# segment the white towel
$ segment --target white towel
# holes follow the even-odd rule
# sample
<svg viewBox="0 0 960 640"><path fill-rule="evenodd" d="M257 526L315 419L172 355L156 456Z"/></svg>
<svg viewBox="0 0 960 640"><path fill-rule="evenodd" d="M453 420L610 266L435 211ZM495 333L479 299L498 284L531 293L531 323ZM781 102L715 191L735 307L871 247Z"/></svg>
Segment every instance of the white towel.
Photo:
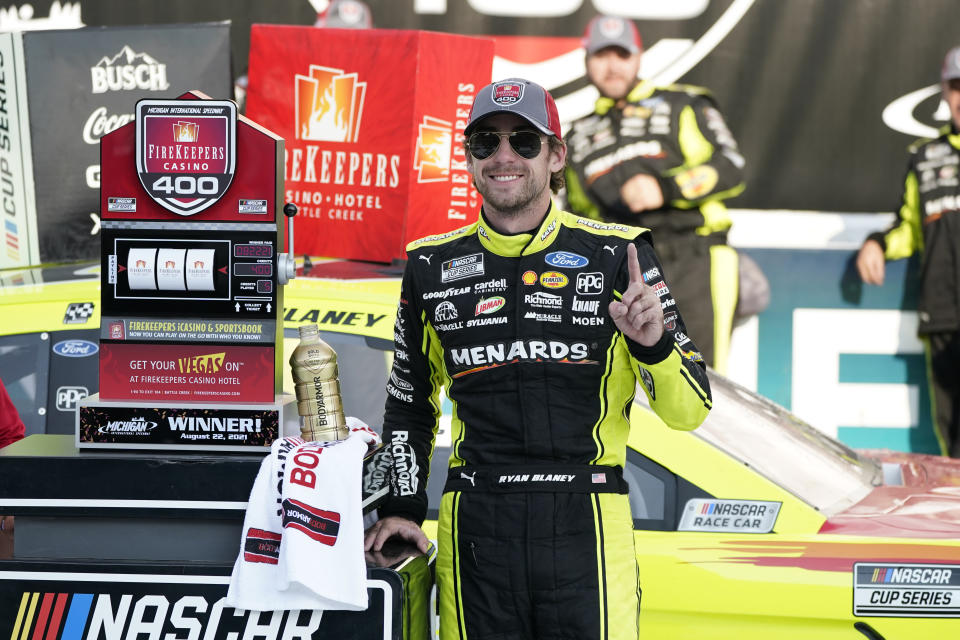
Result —
<svg viewBox="0 0 960 640"><path fill-rule="evenodd" d="M252 489L245 516L240 550L232 575L225 604L234 608L260 611L297 609L318 610L330 609L363 610L367 607L366 572L363 548L363 526L361 508L361 481L363 457L370 446L379 443L379 436L358 419L350 417L346 420L351 433L346 440L328 443L309 442L290 437L275 441L268 456L264 459Z"/></svg>

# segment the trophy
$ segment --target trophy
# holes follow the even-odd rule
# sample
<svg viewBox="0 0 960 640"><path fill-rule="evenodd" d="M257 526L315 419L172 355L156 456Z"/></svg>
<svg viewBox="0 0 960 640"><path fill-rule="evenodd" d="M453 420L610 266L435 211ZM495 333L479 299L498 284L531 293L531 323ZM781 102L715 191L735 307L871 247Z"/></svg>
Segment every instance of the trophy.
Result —
<svg viewBox="0 0 960 640"><path fill-rule="evenodd" d="M295 385L302 438L309 441L335 441L345 439L348 435L339 387L337 356L332 347L319 338L318 324L307 324L299 327L300 343L294 351L289 361L292 368L292 375Z"/></svg>

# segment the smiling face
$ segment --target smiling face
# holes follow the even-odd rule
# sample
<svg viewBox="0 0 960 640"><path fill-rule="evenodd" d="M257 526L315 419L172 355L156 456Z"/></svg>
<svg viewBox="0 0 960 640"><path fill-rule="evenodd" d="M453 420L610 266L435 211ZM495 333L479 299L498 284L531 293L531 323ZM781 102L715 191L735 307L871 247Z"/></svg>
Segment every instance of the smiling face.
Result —
<svg viewBox="0 0 960 640"><path fill-rule="evenodd" d="M641 53L632 54L620 47L610 46L599 50L587 56L586 61L586 67L588 78L597 88L603 96L616 100L626 97L629 92L637 82L640 65Z"/></svg>
<svg viewBox="0 0 960 640"><path fill-rule="evenodd" d="M542 139L540 153L532 159L524 158L514 151L505 135L501 137L499 146L493 154L481 161L469 154L467 167L474 179L474 184L484 199L484 210L486 214L507 219L516 218L528 213L541 215L546 211L550 201L550 173L563 169L566 148L551 149L544 134L540 134ZM519 116L508 113L497 113L483 119L473 128L475 132L491 131L504 134L516 131L537 131L532 125Z"/></svg>

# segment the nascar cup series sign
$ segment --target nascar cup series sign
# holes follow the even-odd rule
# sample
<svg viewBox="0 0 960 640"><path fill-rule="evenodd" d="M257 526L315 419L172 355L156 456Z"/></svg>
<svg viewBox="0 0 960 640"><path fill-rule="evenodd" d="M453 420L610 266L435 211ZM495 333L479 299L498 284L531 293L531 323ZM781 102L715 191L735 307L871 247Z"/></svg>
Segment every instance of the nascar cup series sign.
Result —
<svg viewBox="0 0 960 640"><path fill-rule="evenodd" d="M188 216L193 215L213 205L227 190L233 180L236 164L236 138L237 108L232 101L140 100L136 108L136 161L138 177L145 190L158 204L179 215Z"/></svg>

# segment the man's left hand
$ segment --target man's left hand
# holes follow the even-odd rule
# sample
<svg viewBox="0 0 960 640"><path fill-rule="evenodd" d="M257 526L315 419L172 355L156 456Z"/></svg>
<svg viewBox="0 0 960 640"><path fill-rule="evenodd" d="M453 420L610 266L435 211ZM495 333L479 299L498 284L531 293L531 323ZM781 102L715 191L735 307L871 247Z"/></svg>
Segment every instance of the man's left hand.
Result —
<svg viewBox="0 0 960 640"><path fill-rule="evenodd" d="M664 204L664 197L658 181L654 176L647 174L637 174L624 183L620 190L621 199L633 213L637 213L647 210L660 209Z"/></svg>
<svg viewBox="0 0 960 640"><path fill-rule="evenodd" d="M655 345L664 333L664 319L659 297L653 288L644 283L636 246L631 242L627 248L627 262L629 273L629 284L620 301L613 300L609 305L609 312L618 329L627 337L641 345L649 347Z"/></svg>

